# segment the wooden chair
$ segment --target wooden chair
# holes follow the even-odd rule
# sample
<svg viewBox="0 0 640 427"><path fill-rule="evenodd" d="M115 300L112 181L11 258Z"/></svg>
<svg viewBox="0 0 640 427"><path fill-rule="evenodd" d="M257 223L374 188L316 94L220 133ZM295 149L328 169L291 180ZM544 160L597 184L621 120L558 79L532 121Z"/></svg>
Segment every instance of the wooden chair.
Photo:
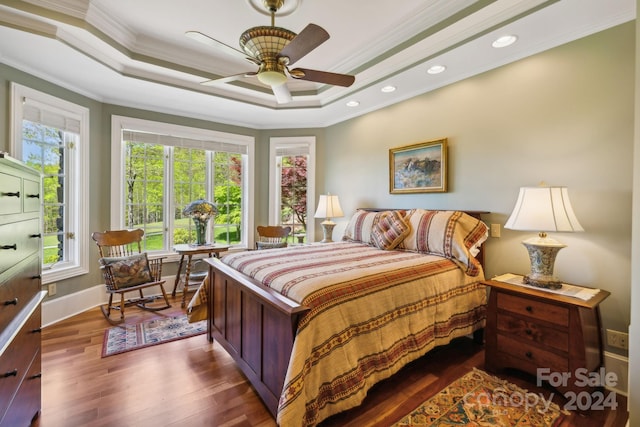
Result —
<svg viewBox="0 0 640 427"><path fill-rule="evenodd" d="M144 232L141 228L133 230L118 230L92 233L92 238L96 243L99 249L101 268L109 297L108 305L100 307L107 320L113 323L110 317L111 309L120 310L120 323L124 320L125 306L135 305L143 309L155 311L161 310L171 307L164 286L165 281L161 279L162 269L162 258L149 259L146 252L142 252L141 243ZM165 304L160 306L150 306L148 305L160 296L144 296L143 289L158 286ZM125 301L125 293L138 291L139 297ZM113 305L113 294L120 294L120 306Z"/></svg>
<svg viewBox="0 0 640 427"><path fill-rule="evenodd" d="M266 249L287 247L287 242L286 240L292 230L290 226L257 226L258 239L256 242L256 249Z"/></svg>

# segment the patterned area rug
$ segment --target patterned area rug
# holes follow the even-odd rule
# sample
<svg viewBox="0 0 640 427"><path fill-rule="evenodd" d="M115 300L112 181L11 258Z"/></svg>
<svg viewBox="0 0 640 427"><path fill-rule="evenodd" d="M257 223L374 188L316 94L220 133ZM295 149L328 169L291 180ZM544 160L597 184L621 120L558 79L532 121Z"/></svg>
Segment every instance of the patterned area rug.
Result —
<svg viewBox="0 0 640 427"><path fill-rule="evenodd" d="M538 393L529 392L478 369L474 369L448 386L394 425L394 427L416 426L487 426L550 427L559 425L563 415L568 413Z"/></svg>
<svg viewBox="0 0 640 427"><path fill-rule="evenodd" d="M188 322L186 315L181 316L162 318L144 322L139 324L121 325L107 329L104 336L102 353L102 357L105 357L159 344L186 338L206 333L206 320L193 323Z"/></svg>

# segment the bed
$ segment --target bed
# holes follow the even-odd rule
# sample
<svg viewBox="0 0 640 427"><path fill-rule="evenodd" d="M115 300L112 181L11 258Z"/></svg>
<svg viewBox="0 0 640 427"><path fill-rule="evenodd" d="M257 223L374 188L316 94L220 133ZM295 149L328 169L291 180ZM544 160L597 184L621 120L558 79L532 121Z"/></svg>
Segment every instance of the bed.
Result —
<svg viewBox="0 0 640 427"><path fill-rule="evenodd" d="M229 253L220 259L209 259L208 338L216 341L231 355L281 426L313 426L334 414L359 405L373 385L395 373L409 362L456 338L481 331L485 324L486 290L480 282L484 278L481 247L487 236L487 227L479 218L479 212L413 210L358 210L349 221L342 240L331 243L317 243L278 249Z"/></svg>

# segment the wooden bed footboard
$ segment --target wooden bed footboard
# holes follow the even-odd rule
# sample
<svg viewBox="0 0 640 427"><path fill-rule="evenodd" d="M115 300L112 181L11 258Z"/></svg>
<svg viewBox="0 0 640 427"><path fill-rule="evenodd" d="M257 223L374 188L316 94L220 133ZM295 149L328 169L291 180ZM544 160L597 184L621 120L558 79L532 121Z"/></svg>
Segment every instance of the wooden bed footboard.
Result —
<svg viewBox="0 0 640 427"><path fill-rule="evenodd" d="M227 266L216 258L206 259L209 266L209 310L207 334L209 341L216 340L232 357L249 380L275 418L281 392L283 388L286 374L299 319L308 309Z"/></svg>

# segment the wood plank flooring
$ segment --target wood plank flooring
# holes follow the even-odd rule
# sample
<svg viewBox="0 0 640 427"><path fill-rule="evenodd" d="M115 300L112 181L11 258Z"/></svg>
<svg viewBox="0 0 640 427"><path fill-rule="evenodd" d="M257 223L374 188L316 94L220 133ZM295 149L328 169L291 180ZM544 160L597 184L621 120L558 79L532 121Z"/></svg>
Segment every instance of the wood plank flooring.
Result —
<svg viewBox="0 0 640 427"><path fill-rule="evenodd" d="M232 360L220 346L207 341L206 336L202 335L104 358L101 353L104 330L111 326L97 308L80 314L43 329L42 340L42 411L34 427L116 426L120 427L201 426L241 427L248 426L273 427L276 423ZM410 364L392 378L377 385L361 406L326 420L321 426L370 426L385 427L402 418L422 402L473 367L484 368L484 349L468 339L461 339ZM624 427L627 418L626 398L617 396L619 407L616 411L594 411L584 414L575 413L563 420L562 427ZM134 323L160 316L170 316L181 312L179 295L172 299L173 308L155 313L132 308L127 311L127 323ZM512 373L502 377L532 391L539 390L525 376ZM551 390L542 390L547 397Z"/></svg>

